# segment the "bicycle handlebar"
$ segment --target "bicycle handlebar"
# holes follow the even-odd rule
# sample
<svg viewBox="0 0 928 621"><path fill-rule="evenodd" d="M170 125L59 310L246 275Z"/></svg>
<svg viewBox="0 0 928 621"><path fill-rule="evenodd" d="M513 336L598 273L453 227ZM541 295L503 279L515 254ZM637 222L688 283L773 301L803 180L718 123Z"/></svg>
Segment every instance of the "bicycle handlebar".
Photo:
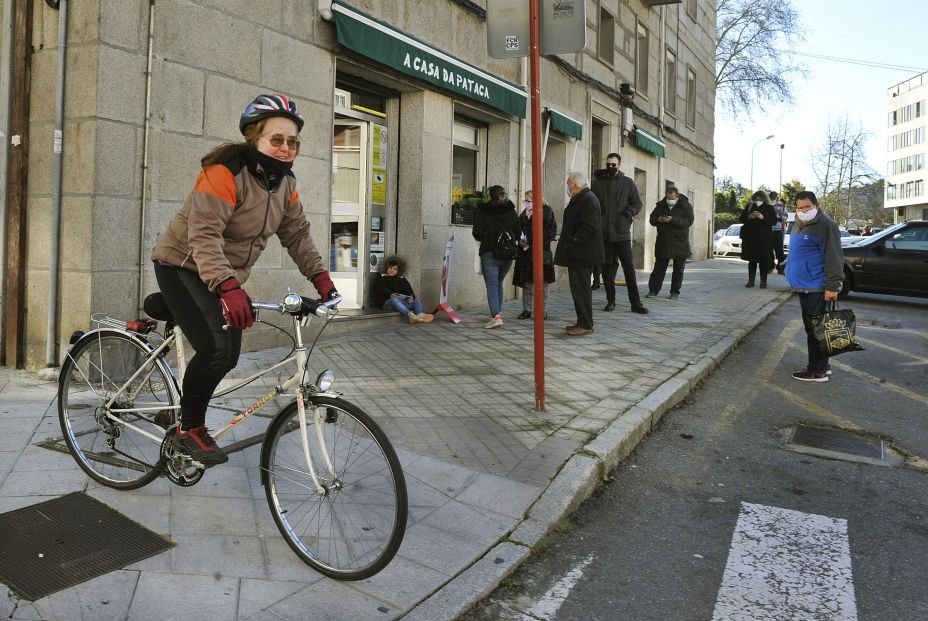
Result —
<svg viewBox="0 0 928 621"><path fill-rule="evenodd" d="M293 315L307 315L311 314L321 317L327 317L330 310L339 304L343 300L342 296L337 295L328 301L324 302L304 297L294 293L290 293L285 298L283 303L274 303L258 301L252 301L251 305L254 310L270 310L282 313L287 313Z"/></svg>
<svg viewBox="0 0 928 621"><path fill-rule="evenodd" d="M291 292L285 298L283 303L276 303L251 300L251 307L253 311L262 310L267 310L299 316L315 315L324 318L328 317L330 311L340 303L343 299L341 295L334 296L331 300L324 302L307 298ZM221 329L228 330L230 326L226 324Z"/></svg>

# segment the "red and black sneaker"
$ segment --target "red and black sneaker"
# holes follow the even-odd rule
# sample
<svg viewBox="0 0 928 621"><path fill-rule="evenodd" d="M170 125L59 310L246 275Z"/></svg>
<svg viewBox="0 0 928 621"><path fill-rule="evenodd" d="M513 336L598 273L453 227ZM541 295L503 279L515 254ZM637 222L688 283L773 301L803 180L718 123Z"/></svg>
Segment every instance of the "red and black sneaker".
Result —
<svg viewBox="0 0 928 621"><path fill-rule="evenodd" d="M195 459L205 465L217 465L228 461L228 457L209 434L204 424L189 430L178 429L177 441L181 447Z"/></svg>

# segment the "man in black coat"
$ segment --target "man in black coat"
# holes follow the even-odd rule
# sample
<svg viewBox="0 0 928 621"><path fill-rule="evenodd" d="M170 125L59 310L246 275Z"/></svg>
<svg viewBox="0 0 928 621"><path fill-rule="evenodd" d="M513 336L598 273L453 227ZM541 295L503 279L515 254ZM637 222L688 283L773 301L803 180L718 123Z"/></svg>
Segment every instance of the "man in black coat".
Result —
<svg viewBox="0 0 928 621"><path fill-rule="evenodd" d="M554 263L568 268L569 283L577 317L576 324L566 328L566 333L571 336L587 335L593 333L592 297L591 276L594 265L604 263L604 253L602 239L601 211L598 199L590 189L588 180L583 173L571 172L567 179L567 187L571 197L563 216L563 227L554 258Z"/></svg>
<svg viewBox="0 0 928 621"><path fill-rule="evenodd" d="M606 158L606 169L596 171L592 189L600 202L601 208L605 258L602 269L602 277L607 296L607 304L604 311L613 311L615 307L615 278L618 261L622 264L631 310L636 313L647 314L648 310L642 305L637 285L632 252L631 235L631 226L634 216L640 212L642 205L638 190L634 182L620 171L621 155L611 152Z"/></svg>
<svg viewBox="0 0 928 621"><path fill-rule="evenodd" d="M678 299L682 285L686 260L691 254L689 239L689 230L694 222L693 208L686 196L679 193L677 187L669 186L666 190L664 199L658 202L649 219L650 224L658 229L655 245L655 264L649 280L649 292L646 297L656 297L662 287L669 261L673 260L673 267L670 292L670 299Z"/></svg>

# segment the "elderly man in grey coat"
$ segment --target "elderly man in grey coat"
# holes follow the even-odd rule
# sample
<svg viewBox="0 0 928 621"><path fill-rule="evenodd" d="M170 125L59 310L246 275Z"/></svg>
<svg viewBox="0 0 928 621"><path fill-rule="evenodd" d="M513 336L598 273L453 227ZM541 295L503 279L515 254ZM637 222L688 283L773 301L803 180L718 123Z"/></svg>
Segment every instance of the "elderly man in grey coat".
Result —
<svg viewBox="0 0 928 621"><path fill-rule="evenodd" d="M566 333L571 336L590 335L593 331L592 298L591 277L594 265L603 264L604 254L602 238L601 211L598 199L589 188L589 181L583 173L571 172L567 179L567 187L571 197L563 216L563 227L554 258L554 264L568 268L569 283L577 317L576 324L566 328Z"/></svg>

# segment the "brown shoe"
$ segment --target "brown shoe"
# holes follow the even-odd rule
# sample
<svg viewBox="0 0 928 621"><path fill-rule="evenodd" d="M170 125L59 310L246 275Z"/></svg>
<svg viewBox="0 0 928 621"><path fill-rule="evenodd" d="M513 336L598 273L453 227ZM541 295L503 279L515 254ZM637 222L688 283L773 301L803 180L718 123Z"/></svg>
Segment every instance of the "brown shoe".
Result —
<svg viewBox="0 0 928 621"><path fill-rule="evenodd" d="M575 336L588 335L593 333L593 328L585 328L578 326L571 326L566 329L567 335L571 336Z"/></svg>
<svg viewBox="0 0 928 621"><path fill-rule="evenodd" d="M631 305L631 311L635 313L642 314L648 314L649 310L645 307L641 303Z"/></svg>
<svg viewBox="0 0 928 621"><path fill-rule="evenodd" d="M604 307L604 311L606 312L610 312L615 310L615 302L613 301L608 301L606 306Z"/></svg>

